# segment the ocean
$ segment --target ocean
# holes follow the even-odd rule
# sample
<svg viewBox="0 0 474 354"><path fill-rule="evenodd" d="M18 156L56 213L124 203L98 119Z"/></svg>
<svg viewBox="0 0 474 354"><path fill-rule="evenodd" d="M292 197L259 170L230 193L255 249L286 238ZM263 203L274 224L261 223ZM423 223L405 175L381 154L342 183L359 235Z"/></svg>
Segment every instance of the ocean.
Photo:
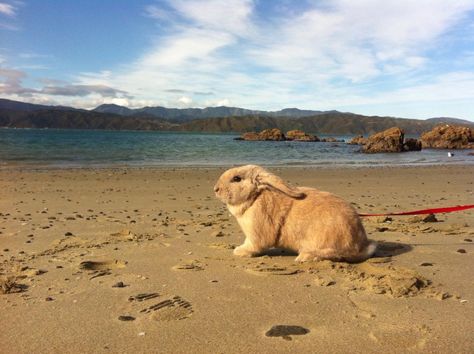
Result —
<svg viewBox="0 0 474 354"><path fill-rule="evenodd" d="M428 149L422 151L390 154L364 154L359 152L360 147L343 143L264 142L236 141L237 134L179 133L171 132L137 131L68 130L48 129L0 129L0 166L5 167L23 166L64 168L73 167L115 167L120 166L143 167L215 167L248 164L258 164L272 166L365 167L376 166L434 165L447 164L474 164L474 157L468 155L468 151L454 151L454 157L448 157L448 151ZM348 141L352 136L332 136Z"/></svg>

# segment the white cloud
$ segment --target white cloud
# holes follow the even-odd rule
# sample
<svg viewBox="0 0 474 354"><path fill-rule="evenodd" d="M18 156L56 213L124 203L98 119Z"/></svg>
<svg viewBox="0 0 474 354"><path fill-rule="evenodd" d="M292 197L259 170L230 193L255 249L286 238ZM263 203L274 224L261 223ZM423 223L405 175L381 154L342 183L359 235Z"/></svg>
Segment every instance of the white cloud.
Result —
<svg viewBox="0 0 474 354"><path fill-rule="evenodd" d="M190 107L192 103L193 102L191 98L186 96L181 96L177 101L178 105L181 107Z"/></svg>
<svg viewBox="0 0 474 354"><path fill-rule="evenodd" d="M228 32L237 35L245 34L252 26L250 19L253 8L253 2L250 0L228 0L224 1L218 0L193 0L189 1L183 0L172 0L168 3L182 16L193 21L196 25L219 31Z"/></svg>
<svg viewBox="0 0 474 354"><path fill-rule="evenodd" d="M12 17L15 16L16 12L16 10L14 6L13 5L1 2L0 3L0 14L1 14Z"/></svg>
<svg viewBox="0 0 474 354"><path fill-rule="evenodd" d="M456 100L474 96L474 79L465 68L472 66L472 55L456 62L461 69L438 65L436 55L446 38L458 27L469 26L465 21L470 11L474 10L474 1L421 0L417 1L338 0L317 2L289 2L290 11L283 6L270 17L256 10L274 6L274 2L199 0L169 0L164 3L151 5L144 9L147 16L159 23L156 37L145 52L140 54L131 62L100 72L77 73L70 88L60 85L62 90L97 89L89 97L93 103L120 102L131 107L158 105L186 107L195 106L231 105L259 109L279 109L285 106L318 109L328 109L420 101ZM117 97L101 97L99 87L116 88ZM84 98L65 97L64 102L83 102ZM211 98L201 93L212 93Z"/></svg>
<svg viewBox="0 0 474 354"><path fill-rule="evenodd" d="M153 67L158 69L164 67L170 66L175 67L183 64L190 59L200 59L204 58L216 50L232 43L233 38L227 34L209 30L193 29L187 29L181 33L169 37L158 46L158 48L154 48L141 59L138 64L144 67Z"/></svg>

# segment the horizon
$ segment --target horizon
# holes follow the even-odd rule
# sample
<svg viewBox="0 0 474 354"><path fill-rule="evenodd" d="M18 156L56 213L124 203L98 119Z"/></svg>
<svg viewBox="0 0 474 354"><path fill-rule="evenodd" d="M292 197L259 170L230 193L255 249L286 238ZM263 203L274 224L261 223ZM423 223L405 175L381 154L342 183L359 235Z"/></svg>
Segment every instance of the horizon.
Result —
<svg viewBox="0 0 474 354"><path fill-rule="evenodd" d="M92 109L102 104L114 104L130 108L155 107L177 108L240 107L251 110L278 111L287 108L306 110L347 112L364 115L422 119L445 117L464 119L474 122L474 44L474 1L469 0L450 3L443 1L390 1L380 5L376 0L367 0L355 3L347 0L290 2L285 0L273 1L232 0L224 3L216 0L175 0L122 2L92 1L73 2L0 0L0 33L2 40L0 51L0 97L28 103Z"/></svg>

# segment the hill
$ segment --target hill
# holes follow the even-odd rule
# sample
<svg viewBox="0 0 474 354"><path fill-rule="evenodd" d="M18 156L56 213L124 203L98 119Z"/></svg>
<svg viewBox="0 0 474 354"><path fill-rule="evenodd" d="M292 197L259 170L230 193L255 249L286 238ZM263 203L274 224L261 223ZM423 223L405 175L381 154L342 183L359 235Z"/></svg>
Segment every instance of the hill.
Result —
<svg viewBox="0 0 474 354"><path fill-rule="evenodd" d="M389 117L369 116L333 111L320 111L300 110L296 108L289 108L274 112L256 111L233 107L216 107L183 109L159 107L146 107L138 109L132 109L112 104L100 106L91 111L76 109L70 107L38 105L8 100L0 99L0 127L33 128L94 129L127 130L160 130L206 132L232 132L259 131L264 129L277 127L284 131L299 129L315 134L352 135L361 134L365 135L384 130L394 126L400 127L408 134L420 134L431 129L435 126L442 123L474 126L474 123L454 118L435 118L424 120L409 119Z"/></svg>
<svg viewBox="0 0 474 354"><path fill-rule="evenodd" d="M27 111L52 110L59 110L80 111L86 111L86 110L63 106L55 106L35 104L28 103L0 98L0 109L5 109L15 111Z"/></svg>
<svg viewBox="0 0 474 354"><path fill-rule="evenodd" d="M300 117L316 115L325 112L308 110L302 110L295 108L288 108L278 111L272 111L252 110L235 107L229 107L225 106L201 108L188 108L180 109L176 108L154 107L145 107L136 109L132 109L114 104L104 104L95 108L93 111L104 113L110 113L128 116L133 116L148 115L168 120L174 122L180 123L198 119L233 117L238 117L252 115L257 115L273 117Z"/></svg>
<svg viewBox="0 0 474 354"><path fill-rule="evenodd" d="M435 121L372 116L366 116L347 113L333 112L331 113L323 113L315 116L296 118L253 116L237 117L215 118L200 120L196 120L179 125L175 129L183 131L216 132L234 132L257 131L269 128L278 128L284 131L295 129L299 129L309 133L317 134L352 135L361 134L365 135L370 134L384 130L394 126L398 126L404 130L406 134L411 134L418 135L433 128L441 122Z"/></svg>
<svg viewBox="0 0 474 354"><path fill-rule="evenodd" d="M117 130L171 130L175 127L172 123L153 117L127 117L116 115L85 111L77 111L55 110L50 109L29 111L20 111L0 109L0 127L17 128L46 128L69 129L94 129Z"/></svg>

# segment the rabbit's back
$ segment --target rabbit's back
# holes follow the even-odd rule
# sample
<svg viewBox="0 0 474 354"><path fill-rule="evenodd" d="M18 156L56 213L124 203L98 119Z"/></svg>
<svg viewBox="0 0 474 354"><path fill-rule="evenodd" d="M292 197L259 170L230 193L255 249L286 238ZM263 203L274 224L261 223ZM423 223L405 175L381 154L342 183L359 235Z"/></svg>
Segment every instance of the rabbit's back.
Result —
<svg viewBox="0 0 474 354"><path fill-rule="evenodd" d="M297 251L315 249L327 249L358 251L367 245L367 237L359 216L353 207L348 203L336 195L310 188L298 188L306 194L305 198L298 200L294 200L292 207L287 217L280 241L280 246Z"/></svg>

